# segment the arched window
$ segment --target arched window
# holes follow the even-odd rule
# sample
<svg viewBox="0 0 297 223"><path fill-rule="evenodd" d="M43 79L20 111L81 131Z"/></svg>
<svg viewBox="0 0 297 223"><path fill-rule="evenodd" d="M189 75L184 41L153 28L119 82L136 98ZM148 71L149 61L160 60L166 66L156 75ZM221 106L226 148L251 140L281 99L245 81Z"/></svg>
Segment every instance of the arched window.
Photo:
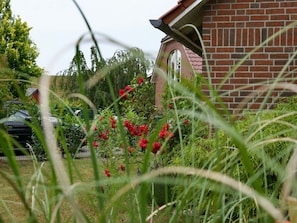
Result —
<svg viewBox="0 0 297 223"><path fill-rule="evenodd" d="M171 81L180 81L181 77L181 52L178 50L172 50L170 54L168 60L168 80Z"/></svg>

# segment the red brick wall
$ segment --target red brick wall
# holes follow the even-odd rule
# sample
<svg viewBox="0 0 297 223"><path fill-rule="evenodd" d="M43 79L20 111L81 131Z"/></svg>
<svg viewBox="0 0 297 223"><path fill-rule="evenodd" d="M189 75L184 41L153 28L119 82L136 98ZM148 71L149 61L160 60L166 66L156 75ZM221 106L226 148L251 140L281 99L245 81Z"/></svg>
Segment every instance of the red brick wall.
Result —
<svg viewBox="0 0 297 223"><path fill-rule="evenodd" d="M226 75L236 63L267 38L289 24L297 20L297 1L261 0L211 0L204 6L203 13L203 24L202 33L207 54L212 80L212 86L217 90ZM278 77L284 66L292 55L296 52L297 40L297 27L282 34L271 41L252 55L234 72L230 76L223 85L219 92L225 94L223 98L229 110L234 111L240 103L251 93L256 91L260 85L270 83ZM282 75L290 78L287 82L291 81L297 77L297 61L296 57ZM288 95L289 91L277 90L273 90L273 97L270 97L265 106L269 107L273 106L274 99L280 96ZM258 98L249 101L245 107L253 109L259 108L265 94L258 94ZM204 64L204 76L206 74L205 63Z"/></svg>

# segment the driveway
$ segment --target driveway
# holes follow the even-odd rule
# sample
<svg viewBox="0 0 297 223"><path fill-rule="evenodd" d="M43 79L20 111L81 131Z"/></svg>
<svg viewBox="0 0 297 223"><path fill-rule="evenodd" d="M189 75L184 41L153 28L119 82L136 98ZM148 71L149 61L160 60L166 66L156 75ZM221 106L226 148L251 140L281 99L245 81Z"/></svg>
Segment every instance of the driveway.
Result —
<svg viewBox="0 0 297 223"><path fill-rule="evenodd" d="M88 148L86 147L84 147L80 149L78 153L77 153L75 157L78 158L83 158L90 157L90 152ZM31 156L21 155L16 155L16 159L20 161L31 160L32 160L32 157ZM0 156L0 160L7 160L7 157L5 156Z"/></svg>

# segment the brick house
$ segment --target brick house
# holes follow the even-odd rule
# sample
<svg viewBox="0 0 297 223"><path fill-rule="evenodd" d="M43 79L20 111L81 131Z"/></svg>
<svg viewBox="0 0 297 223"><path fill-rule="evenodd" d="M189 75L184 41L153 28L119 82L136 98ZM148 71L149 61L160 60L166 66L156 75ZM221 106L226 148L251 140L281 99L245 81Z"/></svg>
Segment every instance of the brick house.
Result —
<svg viewBox="0 0 297 223"><path fill-rule="evenodd" d="M258 109L267 94L269 95L265 104L266 109L272 107L275 103L275 99L286 96L291 95L292 91L282 88L274 87L271 92L264 88L275 82L296 83L297 72L297 0L282 1L278 0L179 0L176 6L156 20L150 20L152 25L199 55L203 57L203 76L207 77L206 61L208 61L212 87L219 92L228 109L233 112L237 109L241 102L245 101L244 106L249 109ZM244 56L248 56L241 65L237 69L233 68ZM210 96L209 87L203 85L203 91ZM276 36L269 41L266 40L281 30L283 30L281 34ZM249 55L252 51L264 41L268 41ZM204 52L197 31L200 33L204 47ZM157 92L159 86L156 81Z"/></svg>

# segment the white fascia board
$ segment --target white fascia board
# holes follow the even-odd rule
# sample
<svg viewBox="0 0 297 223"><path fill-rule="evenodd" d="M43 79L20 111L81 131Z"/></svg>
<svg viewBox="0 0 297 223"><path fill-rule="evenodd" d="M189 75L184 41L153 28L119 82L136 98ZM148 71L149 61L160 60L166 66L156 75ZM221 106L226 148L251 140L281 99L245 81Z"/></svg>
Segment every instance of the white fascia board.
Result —
<svg viewBox="0 0 297 223"><path fill-rule="evenodd" d="M179 15L168 24L170 28L171 27L174 26L177 22L187 14L194 8L200 4L202 2L206 0L196 0L193 4L188 7Z"/></svg>

